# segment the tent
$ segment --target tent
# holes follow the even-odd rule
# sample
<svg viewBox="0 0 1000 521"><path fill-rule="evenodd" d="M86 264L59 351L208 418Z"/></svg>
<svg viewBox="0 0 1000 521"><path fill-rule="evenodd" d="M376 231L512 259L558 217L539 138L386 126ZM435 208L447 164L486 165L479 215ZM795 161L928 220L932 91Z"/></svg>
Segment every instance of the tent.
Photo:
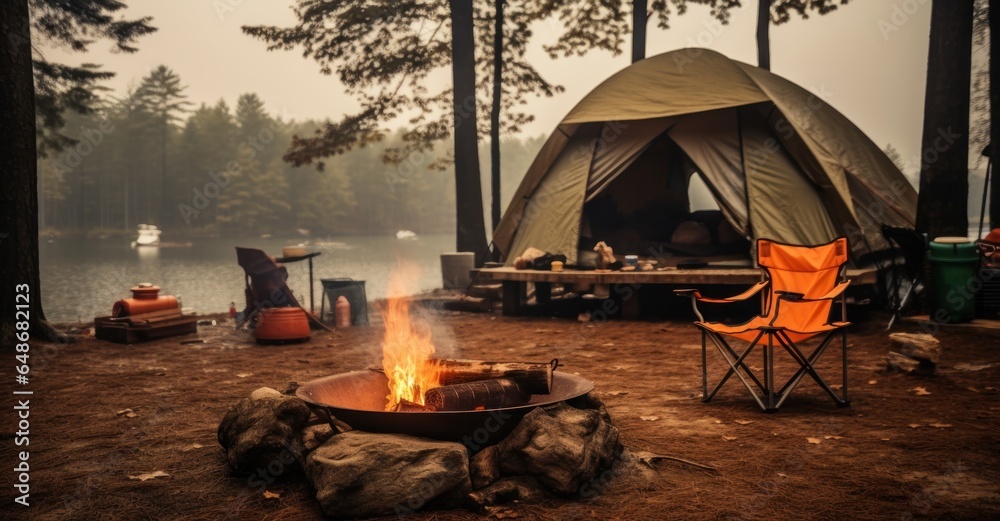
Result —
<svg viewBox="0 0 1000 521"><path fill-rule="evenodd" d="M884 152L843 115L814 94L771 72L730 59L708 49L682 49L639 61L610 77L587 95L562 120L537 154L493 235L493 242L509 264L528 247L565 255L571 263L596 240L607 240L617 253L647 255L654 250L696 255L732 250L734 243L746 253L758 237L793 244L821 244L845 234L850 240L854 265L871 265L876 254L887 249L879 226L914 227L917 193ZM691 185L704 184L718 208L715 212L691 212Z"/></svg>

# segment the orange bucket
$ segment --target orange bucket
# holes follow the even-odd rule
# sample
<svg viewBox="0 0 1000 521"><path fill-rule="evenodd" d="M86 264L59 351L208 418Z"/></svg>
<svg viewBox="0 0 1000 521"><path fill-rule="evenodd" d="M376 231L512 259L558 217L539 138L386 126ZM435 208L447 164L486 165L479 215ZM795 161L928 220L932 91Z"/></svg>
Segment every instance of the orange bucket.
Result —
<svg viewBox="0 0 1000 521"><path fill-rule="evenodd" d="M296 307L281 307L279 308L263 308L259 316L258 323L254 331L255 337L259 343L301 342L310 339L310 329L308 319L304 311Z"/></svg>

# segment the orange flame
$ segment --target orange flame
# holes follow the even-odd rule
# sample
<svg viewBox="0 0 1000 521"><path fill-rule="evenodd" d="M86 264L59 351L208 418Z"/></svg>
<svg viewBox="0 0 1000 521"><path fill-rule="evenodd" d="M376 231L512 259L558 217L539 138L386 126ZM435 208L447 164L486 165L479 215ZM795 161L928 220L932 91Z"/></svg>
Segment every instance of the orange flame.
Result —
<svg viewBox="0 0 1000 521"><path fill-rule="evenodd" d="M406 280L415 280L412 269L403 268L395 270L390 280L388 300L382 310L386 330L383 345L383 369L389 381L389 392L386 410L395 410L403 399L423 406L425 391L440 385L437 365L429 360L435 351L430 332L425 328L417 329L411 323L409 313L409 299L403 295Z"/></svg>

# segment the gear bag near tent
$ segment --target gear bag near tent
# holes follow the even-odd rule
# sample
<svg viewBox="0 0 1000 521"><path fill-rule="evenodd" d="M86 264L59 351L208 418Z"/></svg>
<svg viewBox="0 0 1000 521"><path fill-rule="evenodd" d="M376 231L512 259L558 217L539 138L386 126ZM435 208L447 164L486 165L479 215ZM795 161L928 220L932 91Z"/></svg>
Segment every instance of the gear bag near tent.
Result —
<svg viewBox="0 0 1000 521"><path fill-rule="evenodd" d="M597 241L606 241L618 254L704 256L739 253L751 256L750 248L760 237L788 244L824 244L842 235L850 239L852 261L858 267L875 265L878 254L888 249L880 225L913 228L918 194L894 164L861 130L818 96L770 72L705 49L684 49L641 60L610 77L587 95L564 118L539 151L492 237L508 265L528 247L566 255L569 263L577 262L579 251L591 249ZM698 185L715 210L692 212L691 184Z"/></svg>

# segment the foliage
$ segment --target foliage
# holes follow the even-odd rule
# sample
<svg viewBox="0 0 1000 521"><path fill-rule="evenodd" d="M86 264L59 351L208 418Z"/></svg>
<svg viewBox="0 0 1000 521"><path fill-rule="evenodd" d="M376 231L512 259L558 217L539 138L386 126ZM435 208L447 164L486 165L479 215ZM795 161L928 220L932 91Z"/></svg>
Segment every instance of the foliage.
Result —
<svg viewBox="0 0 1000 521"><path fill-rule="evenodd" d="M554 44L544 47L551 57L583 55L593 49L607 51L617 55L622 52L622 47L631 36L631 0L548 0L540 3L534 13L536 19L554 17L568 28ZM668 29L673 16L685 14L691 5L701 5L709 7L712 16L724 24L729 22L732 11L742 6L742 0L653 0L649 5L650 17L655 17L659 28ZM847 4L851 0L771 0L771 19L774 24L781 24L789 21L794 14L805 19L812 13L823 15L834 10L839 6Z"/></svg>
<svg viewBox="0 0 1000 521"><path fill-rule="evenodd" d="M350 94L358 99L361 109L334 122L326 122L310 136L294 136L285 160L297 166L314 164L322 171L323 159L383 139L389 132L387 124L397 118L408 117L407 129L396 146L386 148L382 158L391 164L401 164L413 152L428 152L440 141L451 135L453 124L452 92L450 88L434 88L430 77L451 68L450 14L447 2L428 2L417 0L382 0L362 2L345 0L299 0L293 10L299 22L292 27L244 26L243 32L267 43L268 50L290 50L301 47L303 55L317 61L323 74L335 74ZM532 35L529 25L535 20L530 2L512 2L506 12L504 28L504 63L507 73L503 88L503 130L513 134L534 117L519 109L527 95L553 96L561 87L549 84L525 59L527 43ZM492 1L476 0L474 4L477 68L477 94L479 110L487 110L492 80Z"/></svg>
<svg viewBox="0 0 1000 521"><path fill-rule="evenodd" d="M51 131L65 125L64 113L69 110L79 113L91 112L98 101L98 82L114 76L113 72L102 70L99 65L87 63L75 66L51 62L35 51L43 42L46 46L62 48L77 52L86 52L91 44L98 40L111 40L115 52L134 53L137 49L134 45L137 39L156 30L150 24L152 18L146 17L133 20L116 19L114 14L126 7L126 3L115 0L29 0L33 41L33 64L37 121L37 133L40 153L59 150L74 143L63 135Z"/></svg>
<svg viewBox="0 0 1000 521"><path fill-rule="evenodd" d="M109 99L90 114L68 114L64 135L78 144L38 161L42 226L50 233L133 233L138 222L160 225L170 237L223 234L231 235L292 234L298 228L310 230L314 236L393 233L400 229L411 229L419 233L452 233L455 226L454 176L451 169L439 170L426 168L450 152L450 143L439 144L426 154L415 154L399 165L384 165L380 159L389 148L403 146L406 129L388 133L382 142L353 150L330 161L325 171L291 165L280 160L295 134L310 134L324 125L321 121L287 121L267 111L265 103L253 92L239 96L234 109L223 101L200 106L188 114L181 114L167 129L166 139L172 153L171 168L161 193L159 172L160 120L133 90ZM541 137L524 140L502 140L502 151L508 158L502 171L506 203L542 142ZM167 203L162 216L156 210L161 198Z"/></svg>

